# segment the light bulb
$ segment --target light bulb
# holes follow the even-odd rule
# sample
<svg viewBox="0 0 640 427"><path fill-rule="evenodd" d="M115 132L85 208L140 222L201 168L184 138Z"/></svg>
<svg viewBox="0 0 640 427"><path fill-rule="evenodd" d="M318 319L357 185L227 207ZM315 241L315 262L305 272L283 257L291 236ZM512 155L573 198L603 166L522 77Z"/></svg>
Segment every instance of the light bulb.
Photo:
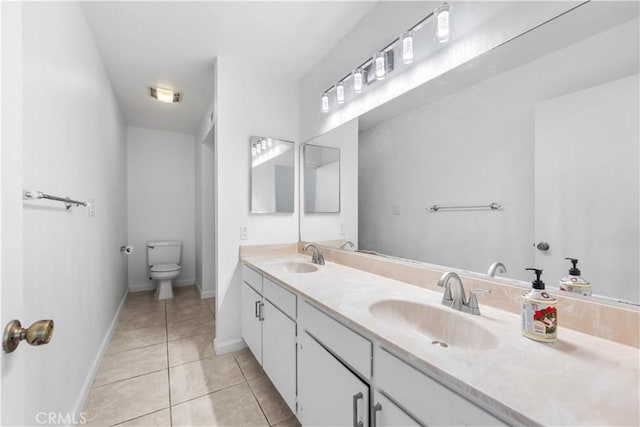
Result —
<svg viewBox="0 0 640 427"><path fill-rule="evenodd" d="M322 94L322 112L324 113L328 113L329 111L329 101L328 92L327 94L326 92Z"/></svg>
<svg viewBox="0 0 640 427"><path fill-rule="evenodd" d="M267 146L265 138L264 140L263 138L261 142L262 150L266 150Z"/></svg>
<svg viewBox="0 0 640 427"><path fill-rule="evenodd" d="M268 146L271 147L273 143L272 139L270 138L268 138L267 141Z"/></svg>
<svg viewBox="0 0 640 427"><path fill-rule="evenodd" d="M414 35L413 31L407 31L400 35L399 39L401 43L401 54L402 60L404 64L408 64L412 63L414 58L413 43L413 39Z"/></svg>
<svg viewBox="0 0 640 427"><path fill-rule="evenodd" d="M338 82L335 87L336 87L336 99L338 104L343 104L345 100L344 84L342 82Z"/></svg>
<svg viewBox="0 0 640 427"><path fill-rule="evenodd" d="M448 3L444 3L434 11L434 17L435 21L434 25L435 31L435 38L437 42L442 43L449 41L450 29L450 7Z"/></svg>
<svg viewBox="0 0 640 427"><path fill-rule="evenodd" d="M252 151L252 156L256 156L257 152L255 144L252 144L251 153Z"/></svg>
<svg viewBox="0 0 640 427"><path fill-rule="evenodd" d="M260 142L259 141L256 145L257 153L260 154L261 152L262 151Z"/></svg>
<svg viewBox="0 0 640 427"><path fill-rule="evenodd" d="M374 72L377 80L383 80L386 74L386 52L376 52L373 58L373 62Z"/></svg>
<svg viewBox="0 0 640 427"><path fill-rule="evenodd" d="M353 84L353 89L355 93L360 93L362 92L363 84L363 72L361 68L357 68L352 71Z"/></svg>

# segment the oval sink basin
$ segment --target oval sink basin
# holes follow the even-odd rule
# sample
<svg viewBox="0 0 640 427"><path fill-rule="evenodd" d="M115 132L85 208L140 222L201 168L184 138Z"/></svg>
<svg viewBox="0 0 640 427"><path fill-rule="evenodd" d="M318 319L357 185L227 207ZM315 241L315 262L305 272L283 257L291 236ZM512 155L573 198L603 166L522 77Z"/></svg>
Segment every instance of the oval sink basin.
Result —
<svg viewBox="0 0 640 427"><path fill-rule="evenodd" d="M467 314L457 312L448 308L443 308L399 300L387 300L372 304L368 310L375 317L386 321L393 325L418 335L429 340L429 343L439 347L445 347L462 348L470 350L485 350L493 348L497 345L497 338L489 330L466 318Z"/></svg>
<svg viewBox="0 0 640 427"><path fill-rule="evenodd" d="M303 262L293 261L289 261L285 262L281 262L273 265L286 273L309 273L317 271L318 267L312 264Z"/></svg>

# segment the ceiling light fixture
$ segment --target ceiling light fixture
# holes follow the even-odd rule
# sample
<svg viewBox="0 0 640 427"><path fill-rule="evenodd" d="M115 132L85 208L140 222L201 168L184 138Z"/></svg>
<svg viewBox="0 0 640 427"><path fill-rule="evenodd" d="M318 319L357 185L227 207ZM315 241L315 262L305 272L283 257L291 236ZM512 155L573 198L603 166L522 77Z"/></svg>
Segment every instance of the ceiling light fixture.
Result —
<svg viewBox="0 0 640 427"><path fill-rule="evenodd" d="M158 87L148 87L149 95L153 98L165 103L175 103L180 102L181 98L181 93L172 91L174 90Z"/></svg>
<svg viewBox="0 0 640 427"><path fill-rule="evenodd" d="M394 71L394 56L399 55L405 65L411 64L416 60L416 56L425 56L425 50L414 51L414 44L425 40L424 36L416 42L416 36L430 18L433 22L433 32L435 40L439 43L449 42L451 30L451 8L449 4L444 3L408 30L392 41L372 56L321 94L321 110L324 114L330 111L330 96L335 97L335 104L340 105L345 104L345 83L350 79L354 94L358 94L363 91L365 84L370 85L377 81L384 80L387 75ZM433 40L429 34L427 40ZM335 95L331 94L335 91Z"/></svg>

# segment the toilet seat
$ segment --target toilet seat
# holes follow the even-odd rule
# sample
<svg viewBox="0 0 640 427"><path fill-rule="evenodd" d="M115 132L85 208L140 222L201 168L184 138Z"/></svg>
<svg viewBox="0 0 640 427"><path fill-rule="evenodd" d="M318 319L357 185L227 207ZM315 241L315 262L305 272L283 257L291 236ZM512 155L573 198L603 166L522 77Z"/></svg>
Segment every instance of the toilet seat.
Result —
<svg viewBox="0 0 640 427"><path fill-rule="evenodd" d="M151 272L155 272L159 273L176 271L181 269L181 267L177 264L171 263L169 264L161 264L153 265L150 270Z"/></svg>

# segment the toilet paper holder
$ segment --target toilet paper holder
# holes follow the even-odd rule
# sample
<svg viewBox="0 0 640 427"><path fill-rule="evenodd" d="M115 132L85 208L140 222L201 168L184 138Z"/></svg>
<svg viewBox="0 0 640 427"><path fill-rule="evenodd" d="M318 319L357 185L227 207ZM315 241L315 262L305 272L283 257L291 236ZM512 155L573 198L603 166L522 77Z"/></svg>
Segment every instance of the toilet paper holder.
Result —
<svg viewBox="0 0 640 427"><path fill-rule="evenodd" d="M133 247L131 246L126 246L122 245L120 248L120 252L122 253L131 254L133 251Z"/></svg>

